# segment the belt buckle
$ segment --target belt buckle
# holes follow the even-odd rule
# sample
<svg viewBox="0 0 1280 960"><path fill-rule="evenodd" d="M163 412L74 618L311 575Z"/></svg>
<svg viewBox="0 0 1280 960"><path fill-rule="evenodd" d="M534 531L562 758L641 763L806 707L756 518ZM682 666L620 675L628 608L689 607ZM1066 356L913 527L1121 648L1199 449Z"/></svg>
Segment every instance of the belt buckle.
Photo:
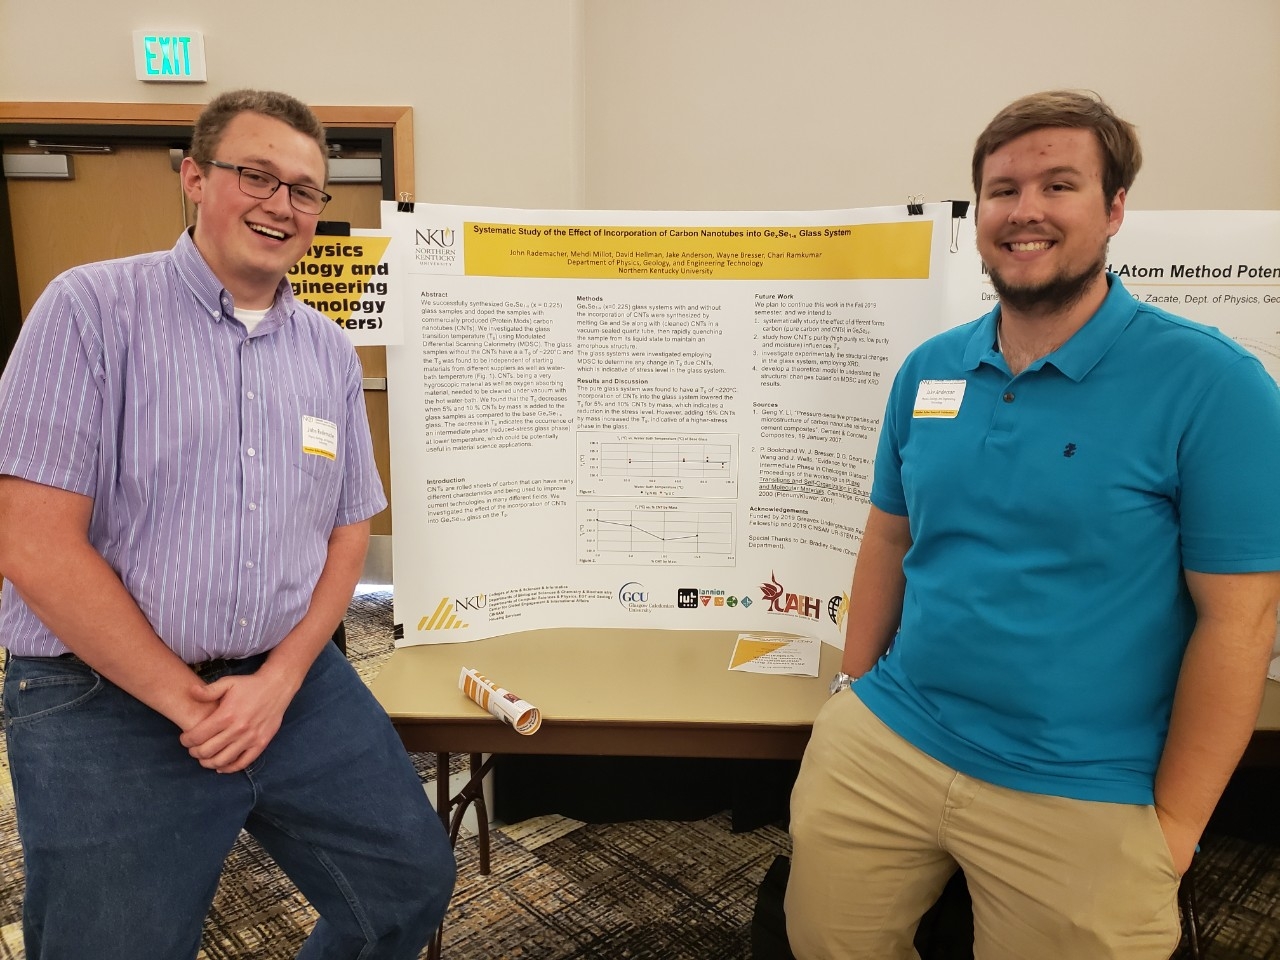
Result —
<svg viewBox="0 0 1280 960"><path fill-rule="evenodd" d="M225 658L216 658L191 665L192 669L200 679L205 680L213 674L226 669L231 665L232 661Z"/></svg>

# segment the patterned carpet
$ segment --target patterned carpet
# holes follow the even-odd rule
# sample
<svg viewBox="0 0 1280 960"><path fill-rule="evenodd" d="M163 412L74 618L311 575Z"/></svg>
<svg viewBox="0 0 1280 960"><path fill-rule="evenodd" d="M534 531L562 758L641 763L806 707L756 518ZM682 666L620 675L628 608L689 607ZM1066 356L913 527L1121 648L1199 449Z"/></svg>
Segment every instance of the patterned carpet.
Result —
<svg viewBox="0 0 1280 960"><path fill-rule="evenodd" d="M492 833L492 874L480 876L475 839L464 836L458 846L459 880L444 927L445 960L579 960L747 960L751 955L750 924L758 887L775 854L788 852L789 840L780 824L732 834L728 813L693 822L640 821L608 825L585 824L553 815L499 828ZM1196 869L1206 960L1280 960L1280 847L1209 835ZM283 960L294 957L315 918L308 905L252 839L243 834L233 851L206 925L201 960ZM6 757L0 749L0 960L21 960L22 871ZM347 620L349 657L367 681L391 653L391 597L384 592L358 596ZM434 760L430 755L413 756L424 782L435 781Z"/></svg>

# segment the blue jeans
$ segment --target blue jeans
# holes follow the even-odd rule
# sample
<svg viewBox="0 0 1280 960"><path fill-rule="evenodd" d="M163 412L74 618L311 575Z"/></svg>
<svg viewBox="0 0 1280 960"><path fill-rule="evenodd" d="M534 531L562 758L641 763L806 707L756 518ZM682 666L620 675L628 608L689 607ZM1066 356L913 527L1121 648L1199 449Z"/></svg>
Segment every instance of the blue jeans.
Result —
<svg viewBox="0 0 1280 960"><path fill-rule="evenodd" d="M10 658L4 684L4 711L18 822L27 878L23 929L28 960L178 960L198 955L203 917L207 915L227 855L242 828L257 838L321 916L298 956L303 960L414 960L441 921L454 883L455 865L447 837L386 714L336 647L327 643L284 716L281 728L262 755L242 773L223 775L204 769L181 747L178 727L72 658ZM263 657L237 662L229 672L252 673Z"/></svg>

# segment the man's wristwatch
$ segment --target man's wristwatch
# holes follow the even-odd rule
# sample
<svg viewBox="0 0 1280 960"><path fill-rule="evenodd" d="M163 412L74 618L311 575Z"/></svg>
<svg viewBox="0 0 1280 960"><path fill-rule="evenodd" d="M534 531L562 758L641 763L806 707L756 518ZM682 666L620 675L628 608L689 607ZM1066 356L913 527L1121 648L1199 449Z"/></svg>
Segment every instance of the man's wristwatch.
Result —
<svg viewBox="0 0 1280 960"><path fill-rule="evenodd" d="M829 691L830 695L834 695L844 689L851 686L854 682L856 678L840 670L834 677L830 685Z"/></svg>

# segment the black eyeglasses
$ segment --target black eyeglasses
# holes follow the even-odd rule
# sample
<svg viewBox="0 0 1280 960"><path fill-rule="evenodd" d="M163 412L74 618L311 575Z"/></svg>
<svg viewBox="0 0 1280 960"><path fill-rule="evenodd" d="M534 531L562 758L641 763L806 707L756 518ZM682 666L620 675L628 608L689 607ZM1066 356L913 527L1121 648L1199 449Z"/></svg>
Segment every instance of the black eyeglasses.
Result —
<svg viewBox="0 0 1280 960"><path fill-rule="evenodd" d="M272 174L255 168L227 163L215 160L206 161L211 166L237 172L239 177L239 189L245 194L256 199L270 199L282 185L287 187L290 205L299 212L316 215L322 212L328 201L332 199L331 195L317 188L303 184L285 182Z"/></svg>

